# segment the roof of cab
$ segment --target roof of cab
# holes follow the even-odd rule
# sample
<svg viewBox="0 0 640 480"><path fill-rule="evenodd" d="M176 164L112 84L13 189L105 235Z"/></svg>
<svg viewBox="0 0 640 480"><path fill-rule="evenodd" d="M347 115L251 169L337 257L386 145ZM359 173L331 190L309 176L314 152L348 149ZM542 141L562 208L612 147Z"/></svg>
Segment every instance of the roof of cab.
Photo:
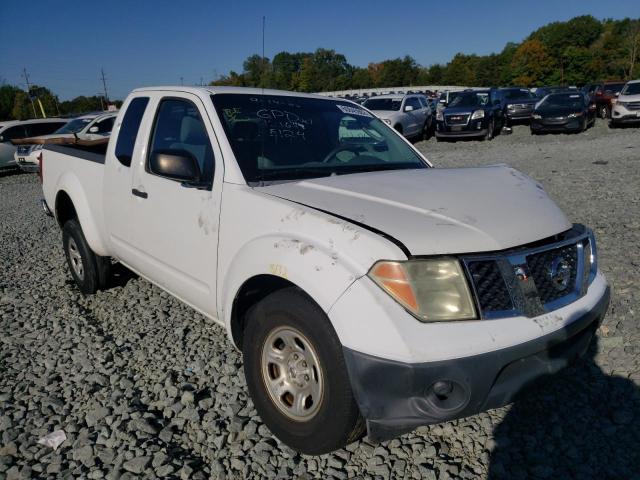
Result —
<svg viewBox="0 0 640 480"><path fill-rule="evenodd" d="M270 95L286 96L312 98L328 100L335 98L310 93L306 93L269 89L242 87L216 86L197 87L177 86L156 86L152 87L144 87L133 90L132 93L136 93L156 91L181 92L190 93L198 95L232 94Z"/></svg>

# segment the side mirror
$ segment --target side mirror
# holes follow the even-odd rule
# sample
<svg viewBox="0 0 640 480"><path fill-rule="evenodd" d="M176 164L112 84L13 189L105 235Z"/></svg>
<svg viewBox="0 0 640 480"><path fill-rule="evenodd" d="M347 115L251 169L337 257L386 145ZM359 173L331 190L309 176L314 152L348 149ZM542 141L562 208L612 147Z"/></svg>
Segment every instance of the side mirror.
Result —
<svg viewBox="0 0 640 480"><path fill-rule="evenodd" d="M409 105L405 106L404 110L405 112L409 112L414 110L413 106Z"/></svg>
<svg viewBox="0 0 640 480"><path fill-rule="evenodd" d="M97 133L99 130L98 126L93 126L89 129L89 133Z"/></svg>
<svg viewBox="0 0 640 480"><path fill-rule="evenodd" d="M589 105L589 110L593 110L592 111L596 110L596 105L593 103Z"/></svg>
<svg viewBox="0 0 640 480"><path fill-rule="evenodd" d="M5 141L4 136L2 135L0 135L0 143L4 143Z"/></svg>
<svg viewBox="0 0 640 480"><path fill-rule="evenodd" d="M615 95L617 98L620 94L620 92L616 92Z"/></svg>
<svg viewBox="0 0 640 480"><path fill-rule="evenodd" d="M152 173L175 180L186 182L199 182L201 173L199 165L194 155L185 150L157 150L151 153L149 160L149 169Z"/></svg>

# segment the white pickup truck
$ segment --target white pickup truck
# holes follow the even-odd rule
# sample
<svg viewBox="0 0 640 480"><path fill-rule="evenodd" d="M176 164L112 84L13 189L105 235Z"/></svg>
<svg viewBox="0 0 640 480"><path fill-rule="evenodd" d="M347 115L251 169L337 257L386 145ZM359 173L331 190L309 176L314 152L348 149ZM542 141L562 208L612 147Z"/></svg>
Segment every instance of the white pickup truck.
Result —
<svg viewBox="0 0 640 480"><path fill-rule="evenodd" d="M124 103L105 151L45 144L41 164L45 211L54 215L62 229L63 247L75 282L85 295L108 285L109 266L116 260L225 327L231 343L243 351L246 382L258 413L274 434L293 448L308 454L326 453L360 437L366 429L372 440L388 439L424 425L470 415L505 404L533 380L557 371L584 353L607 308L610 288L596 265L596 243L590 229L570 223L537 182L508 166L436 170L410 143L366 109L352 102L318 96L258 89L159 87L134 90Z"/></svg>

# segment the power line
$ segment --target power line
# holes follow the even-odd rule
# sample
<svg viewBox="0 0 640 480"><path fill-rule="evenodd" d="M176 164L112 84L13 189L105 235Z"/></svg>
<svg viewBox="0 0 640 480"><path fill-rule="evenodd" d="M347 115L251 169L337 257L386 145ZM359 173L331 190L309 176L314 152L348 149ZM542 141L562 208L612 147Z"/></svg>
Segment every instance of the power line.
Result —
<svg viewBox="0 0 640 480"><path fill-rule="evenodd" d="M26 67L23 67L23 74L27 88L27 91L29 99L30 99L34 115L34 118L37 118L37 115L34 102L33 103L33 99L31 95L31 87L29 82L29 78L26 69Z"/></svg>

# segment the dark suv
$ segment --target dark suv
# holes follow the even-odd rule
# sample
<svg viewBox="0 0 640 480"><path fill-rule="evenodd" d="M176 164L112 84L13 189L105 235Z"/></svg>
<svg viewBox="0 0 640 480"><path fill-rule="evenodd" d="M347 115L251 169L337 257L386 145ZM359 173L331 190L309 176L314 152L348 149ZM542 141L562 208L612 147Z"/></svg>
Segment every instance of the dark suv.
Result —
<svg viewBox="0 0 640 480"><path fill-rule="evenodd" d="M486 140L492 139L496 132L500 131L504 125L504 118L502 104L497 89L489 90L469 90L458 92L451 96L448 105L436 113L436 137L438 141L447 138L454 139L468 137L481 137Z"/></svg>
<svg viewBox="0 0 640 480"><path fill-rule="evenodd" d="M529 89L516 87L500 88L499 92L503 100L503 111L505 122L507 126L520 122L529 122L535 105L539 100Z"/></svg>
<svg viewBox="0 0 640 480"><path fill-rule="evenodd" d="M612 99L618 98L617 97L626 83L625 81L605 81L595 91L592 98L596 105L598 116L604 119L611 117Z"/></svg>

